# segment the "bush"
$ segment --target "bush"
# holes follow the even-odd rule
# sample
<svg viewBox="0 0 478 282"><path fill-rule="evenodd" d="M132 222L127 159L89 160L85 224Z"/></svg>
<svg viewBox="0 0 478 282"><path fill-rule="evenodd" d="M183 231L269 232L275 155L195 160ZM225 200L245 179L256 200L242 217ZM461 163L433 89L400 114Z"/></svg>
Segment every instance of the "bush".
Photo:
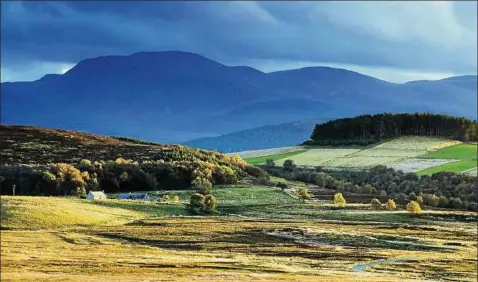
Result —
<svg viewBox="0 0 478 282"><path fill-rule="evenodd" d="M288 159L284 161L283 166L284 170L286 171L293 172L296 167L296 166L293 161L293 160Z"/></svg>
<svg viewBox="0 0 478 282"><path fill-rule="evenodd" d="M394 200L392 199L388 199L387 203L386 204L386 209L389 210L394 210L396 209L396 205Z"/></svg>
<svg viewBox="0 0 478 282"><path fill-rule="evenodd" d="M411 192L408 197L410 201L417 201L417 195L413 192Z"/></svg>
<svg viewBox="0 0 478 282"><path fill-rule="evenodd" d="M380 210L382 208L382 204L381 203L378 199L374 198L371 202L370 205L371 203L371 208L375 210Z"/></svg>
<svg viewBox="0 0 478 282"><path fill-rule="evenodd" d="M204 211L207 212L211 213L211 212L215 211L216 205L217 202L215 197L213 195L209 194L204 197L204 203L205 207Z"/></svg>
<svg viewBox="0 0 478 282"><path fill-rule="evenodd" d="M166 194L162 196L163 201L167 201L166 202L170 200L170 198L168 194Z"/></svg>
<svg viewBox="0 0 478 282"><path fill-rule="evenodd" d="M282 182L278 182L276 186L277 187L281 189L283 192L286 188L287 190L288 185L287 184Z"/></svg>
<svg viewBox="0 0 478 282"><path fill-rule="evenodd" d="M173 197L173 201L177 203L181 200L180 199L178 195L176 195Z"/></svg>
<svg viewBox="0 0 478 282"><path fill-rule="evenodd" d="M307 200L311 199L311 196L305 188L299 188L297 192L296 193L298 197L302 200L306 200L307 198Z"/></svg>
<svg viewBox="0 0 478 282"><path fill-rule="evenodd" d="M407 210L409 215L412 216L416 216L421 214L422 212L420 205L415 201L410 201L407 205Z"/></svg>
<svg viewBox="0 0 478 282"><path fill-rule="evenodd" d="M342 193L338 193L334 195L334 199L333 201L336 206L336 207L340 208L344 208L346 204L345 198L343 197Z"/></svg>

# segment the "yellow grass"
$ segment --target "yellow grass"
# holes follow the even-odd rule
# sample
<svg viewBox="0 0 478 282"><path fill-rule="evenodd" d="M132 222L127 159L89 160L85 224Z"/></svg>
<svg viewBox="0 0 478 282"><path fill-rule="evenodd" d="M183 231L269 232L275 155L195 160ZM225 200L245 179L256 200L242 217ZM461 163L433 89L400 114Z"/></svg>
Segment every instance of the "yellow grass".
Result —
<svg viewBox="0 0 478 282"><path fill-rule="evenodd" d="M476 222L446 221L435 219L446 214L473 217L472 212L444 211L423 211L429 218L424 217L403 221L404 211L386 211L350 210L347 206L341 215L349 220L315 220L243 219L235 217L151 217L151 209L158 206L151 203L136 203L144 206L144 212L132 212L119 202L112 200L108 208L91 204L86 200L38 197L2 197L2 227L17 228L13 230L1 230L1 258L2 280L19 281L57 280L68 281L259 281L416 281L448 279L456 281L477 281ZM363 272L354 271L354 267L365 263L389 259L412 257L416 260L367 267ZM335 214L339 211L317 205L321 213ZM389 221L393 216L403 219L399 222ZM364 221L372 215L377 221Z"/></svg>
<svg viewBox="0 0 478 282"><path fill-rule="evenodd" d="M137 218L145 216L145 214L119 208L113 208L93 205L89 200L83 200L72 198L46 197L6 196L2 196L1 203L1 226L8 229L15 228L42 229L54 228L72 226L83 226L103 224L119 224Z"/></svg>

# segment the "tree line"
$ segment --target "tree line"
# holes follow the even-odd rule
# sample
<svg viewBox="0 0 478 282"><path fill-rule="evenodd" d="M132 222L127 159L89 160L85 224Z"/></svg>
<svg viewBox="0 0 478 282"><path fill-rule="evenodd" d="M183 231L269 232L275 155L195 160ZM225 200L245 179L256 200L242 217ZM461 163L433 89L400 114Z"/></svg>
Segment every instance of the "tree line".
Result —
<svg viewBox="0 0 478 282"><path fill-rule="evenodd" d="M374 143L386 138L399 137L405 135L432 136L437 136L446 137L463 141L474 141L478 140L478 125L476 121L462 117L457 117L446 115L427 113L404 113L398 114L384 113L373 115L361 115L356 117L350 118L337 119L316 125L311 136L312 139L303 143L307 145L365 145Z"/></svg>

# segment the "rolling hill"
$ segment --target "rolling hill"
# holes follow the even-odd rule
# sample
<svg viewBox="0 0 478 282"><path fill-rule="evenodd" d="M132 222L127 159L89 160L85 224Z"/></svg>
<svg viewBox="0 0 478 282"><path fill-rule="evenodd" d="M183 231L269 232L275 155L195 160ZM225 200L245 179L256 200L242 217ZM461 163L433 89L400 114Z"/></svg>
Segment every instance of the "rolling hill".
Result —
<svg viewBox="0 0 478 282"><path fill-rule="evenodd" d="M47 75L39 80L31 82L7 82L1 84L2 101L1 108L2 124L23 124L83 131L111 135L131 136L152 141L181 142L197 138L216 136L247 129L307 119L322 119L382 111L397 112L427 111L472 117L476 117L476 76L457 77L436 81L420 81L403 84L394 84L355 72L327 67L314 67L267 73L245 66L235 67L227 66L196 54L176 51L161 52L141 52L126 56L109 56L85 59L63 75Z"/></svg>

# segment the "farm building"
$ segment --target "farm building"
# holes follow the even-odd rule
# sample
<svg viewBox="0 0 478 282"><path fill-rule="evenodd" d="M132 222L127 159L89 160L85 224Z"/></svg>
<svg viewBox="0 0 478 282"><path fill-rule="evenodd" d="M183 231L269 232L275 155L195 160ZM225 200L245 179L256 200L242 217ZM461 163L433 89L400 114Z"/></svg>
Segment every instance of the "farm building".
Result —
<svg viewBox="0 0 478 282"><path fill-rule="evenodd" d="M117 198L120 199L138 200L151 200L151 199L148 194L134 193L120 193L122 194L118 194Z"/></svg>
<svg viewBox="0 0 478 282"><path fill-rule="evenodd" d="M107 199L107 197L104 191L89 191L89 192L86 197L86 199L91 199L89 200L96 199Z"/></svg>

